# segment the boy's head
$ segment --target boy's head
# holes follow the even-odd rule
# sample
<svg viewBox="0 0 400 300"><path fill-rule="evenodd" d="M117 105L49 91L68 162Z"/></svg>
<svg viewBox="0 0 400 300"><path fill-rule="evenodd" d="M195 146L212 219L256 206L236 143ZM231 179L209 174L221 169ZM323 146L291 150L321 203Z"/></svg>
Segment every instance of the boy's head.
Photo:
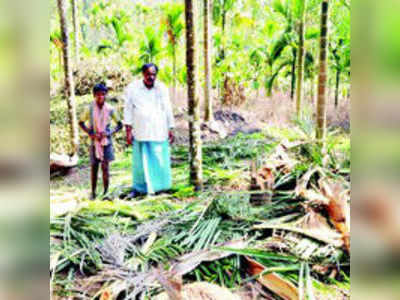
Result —
<svg viewBox="0 0 400 300"><path fill-rule="evenodd" d="M105 85L100 83L101 84L96 84L93 89L93 94L96 102L99 107L101 107L103 106L105 101L105 97L108 91L108 89Z"/></svg>

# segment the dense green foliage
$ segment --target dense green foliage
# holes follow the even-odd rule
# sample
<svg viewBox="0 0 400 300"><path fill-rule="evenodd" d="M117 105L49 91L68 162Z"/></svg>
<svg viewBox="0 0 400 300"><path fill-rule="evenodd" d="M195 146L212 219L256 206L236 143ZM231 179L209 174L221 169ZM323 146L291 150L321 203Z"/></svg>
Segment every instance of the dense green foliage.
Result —
<svg viewBox="0 0 400 300"><path fill-rule="evenodd" d="M213 2L212 69L213 86L222 86L227 76L237 85L242 85L249 90L265 87L269 95L276 89L288 92L291 86L291 69L298 43L299 0L265 0L261 1L249 0L221 0ZM173 79L173 61L176 57L176 79L181 85L185 84L186 78L185 58L183 33L184 29L183 2L175 1L164 3L152 1L147 4L134 4L129 0L102 1L86 0L79 3L81 12L80 24L83 39L80 51L83 61L95 58L99 63L100 72L105 79L113 77L112 71L109 66L100 63L107 58L110 64L116 64L123 70L136 74L143 63L151 61L158 63L161 68L160 79L170 84ZM350 9L342 0L331 1L330 24L332 34L329 43L330 55L329 59L330 85L334 89L336 69L341 69L341 93L347 93L349 82L350 52ZM306 56L305 65L305 80L314 85L317 66L320 13L320 0L307 1L305 43ZM57 87L61 79L59 49L54 41L59 35L57 14L53 12L51 22L50 57L52 88ZM202 3L200 0L197 6L200 16ZM197 31L202 30L202 24L197 24ZM203 64L199 63L201 73Z"/></svg>

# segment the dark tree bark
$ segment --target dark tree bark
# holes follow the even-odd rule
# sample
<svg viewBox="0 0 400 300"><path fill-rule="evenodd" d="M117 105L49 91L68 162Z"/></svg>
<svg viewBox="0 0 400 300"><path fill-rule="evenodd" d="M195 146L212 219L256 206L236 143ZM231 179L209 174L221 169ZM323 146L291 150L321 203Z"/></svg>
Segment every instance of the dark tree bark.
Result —
<svg viewBox="0 0 400 300"><path fill-rule="evenodd" d="M80 46L79 33L79 31L80 33L79 26L78 5L77 4L78 0L71 0L72 10L73 23L74 33L74 40L75 60L75 69L76 69L78 65L80 60L79 53Z"/></svg>
<svg viewBox="0 0 400 300"><path fill-rule="evenodd" d="M290 97L293 101L295 91L296 75L296 66L297 50L295 49L293 49L293 58L291 70L291 88Z"/></svg>
<svg viewBox="0 0 400 300"><path fill-rule="evenodd" d="M195 186L195 190L199 191L203 188L202 171L202 146L200 124L200 116L199 97L197 91L196 55L196 41L194 19L194 9L193 0L185 0L186 39L186 62L187 72L188 94L189 129L190 163L190 182Z"/></svg>
<svg viewBox="0 0 400 300"><path fill-rule="evenodd" d="M336 71L336 76L335 93L335 108L339 107L338 106L339 94L340 81L340 77L341 73L339 68L337 68Z"/></svg>
<svg viewBox="0 0 400 300"><path fill-rule="evenodd" d="M63 45L63 52L64 74L65 93L67 101L70 132L71 146L71 156L77 154L78 146L79 143L78 128L76 113L74 86L72 74L70 53L69 42L69 34L68 27L66 21L66 6L64 0L57 0L58 7L60 19L61 32Z"/></svg>
<svg viewBox="0 0 400 300"><path fill-rule="evenodd" d="M304 46L304 36L305 14L305 0L301 0L301 15L299 25L299 43L297 59L298 59L297 68L297 75L296 98L296 108L297 116L299 117L301 113L301 105L303 94L303 85L304 63L304 59L305 55Z"/></svg>
<svg viewBox="0 0 400 300"><path fill-rule="evenodd" d="M317 111L317 119L316 138L323 142L326 132L326 103L327 81L327 62L328 28L328 0L323 0L321 7L321 23L320 46L320 55L319 59L320 63L319 67L318 88Z"/></svg>
<svg viewBox="0 0 400 300"><path fill-rule="evenodd" d="M205 121L208 122L212 120L213 118L212 102L211 95L211 74L210 53L211 55L210 48L210 28L211 24L210 17L210 0L204 0L204 58L205 80L204 88L205 102Z"/></svg>

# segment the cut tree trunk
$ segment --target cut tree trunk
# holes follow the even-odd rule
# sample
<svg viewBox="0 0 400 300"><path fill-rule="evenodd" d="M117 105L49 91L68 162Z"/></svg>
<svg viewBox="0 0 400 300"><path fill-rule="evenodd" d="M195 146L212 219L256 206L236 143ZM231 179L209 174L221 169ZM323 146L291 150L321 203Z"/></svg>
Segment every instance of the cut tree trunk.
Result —
<svg viewBox="0 0 400 300"><path fill-rule="evenodd" d="M211 24L210 17L210 0L204 0L204 57L205 79L204 89L205 101L205 121L207 122L212 121L213 117L212 105L211 92L211 76L210 53L211 55L210 48L210 28Z"/></svg>
<svg viewBox="0 0 400 300"><path fill-rule="evenodd" d="M250 199L250 203L255 206L262 206L271 204L274 182L274 177L270 168L264 167L258 170L255 161L252 161L251 166L251 172L250 185L249 190L255 192L251 194Z"/></svg>
<svg viewBox="0 0 400 300"><path fill-rule="evenodd" d="M194 19L194 9L193 0L185 0L186 39L186 61L187 71L188 93L189 132L190 160L190 182L195 186L195 190L200 190L203 188L202 169L202 143L201 139L199 98L197 88L196 55L196 41Z"/></svg>
<svg viewBox="0 0 400 300"><path fill-rule="evenodd" d="M245 256L245 264L246 270L251 276L260 275L256 277L257 281L259 281L262 285L266 287L277 295L281 298L287 300L304 300L299 297L299 292L297 287L292 283L278 274L274 272L272 272L261 275L266 269L263 265L254 260L249 258L250 257Z"/></svg>
<svg viewBox="0 0 400 300"><path fill-rule="evenodd" d="M298 53L297 60L298 58L297 71L297 75L296 98L296 108L297 116L300 117L301 113L301 103L303 95L303 84L304 62L305 53L304 48L304 38L305 16L305 0L301 0L301 15L299 25L299 42Z"/></svg>
<svg viewBox="0 0 400 300"><path fill-rule="evenodd" d="M318 83L318 89L317 112L317 120L316 136L317 140L323 142L326 132L326 96L327 88L326 90L327 80L327 56L328 22L328 0L323 0L321 7L321 23L320 46L320 55L319 59L320 61Z"/></svg>
<svg viewBox="0 0 400 300"><path fill-rule="evenodd" d="M63 44L63 53L64 71L64 75L65 93L67 101L70 132L71 150L70 156L73 156L77 154L78 147L79 141L77 120L76 115L76 111L74 89L70 56L69 45L69 34L68 27L66 21L66 6L64 0L57 0L58 7L60 19L61 32Z"/></svg>
<svg viewBox="0 0 400 300"><path fill-rule="evenodd" d="M61 154L51 153L50 156L50 174L52 177L58 175L62 175L60 176L66 175L68 174L70 170L78 164L78 156L72 156L72 157L65 154Z"/></svg>

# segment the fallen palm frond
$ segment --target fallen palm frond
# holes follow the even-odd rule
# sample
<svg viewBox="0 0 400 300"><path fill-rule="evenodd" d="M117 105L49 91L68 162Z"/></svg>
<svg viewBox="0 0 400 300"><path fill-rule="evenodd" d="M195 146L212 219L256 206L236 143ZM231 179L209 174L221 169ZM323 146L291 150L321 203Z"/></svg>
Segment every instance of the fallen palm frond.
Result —
<svg viewBox="0 0 400 300"><path fill-rule="evenodd" d="M266 287L282 298L286 300L297 300L303 298L299 298L299 294L298 290L295 285L288 281L284 279L276 273L269 269L267 269L261 264L249 258L246 258L247 262L247 270L249 274L253 276L256 275L261 275L257 276L257 280ZM268 273L265 272L268 271Z"/></svg>
<svg viewBox="0 0 400 300"><path fill-rule="evenodd" d="M350 249L350 217L349 194L349 190L344 189L340 184L331 182L321 181L320 184L323 193L325 197L329 199L327 210L331 221L335 227L342 235L342 239L346 249L349 253Z"/></svg>
<svg viewBox="0 0 400 300"><path fill-rule="evenodd" d="M96 292L114 296L125 293L131 298L142 293L153 294L160 290L162 285L153 285L157 278L155 266L169 269L164 275L168 278L178 278L183 276L184 280L206 280L217 284L234 287L245 280L237 256L249 256L269 265L269 269L279 273L298 270L301 261L305 259L312 261L314 257L335 255L333 251L317 252L324 247L316 244L307 244L308 239L284 234L281 248L282 254L277 254L275 249L267 251L267 241L261 243L263 249L254 251L245 247L250 243L256 243L261 232L268 229L289 231L339 247L338 239L331 241L326 239L326 235L318 235L325 224L322 218L315 213L302 216L301 212L272 219L269 223L257 224L260 219L266 216L273 216L282 209L279 205L268 207L252 207L249 202L249 193L238 194L212 194L213 200L204 206L201 202L194 202L180 209L170 208L154 219L150 213L138 218L129 211L121 211L120 202L102 205L82 206L81 209L63 217L53 218L51 222L51 231L53 238L62 242L52 244L52 272L58 274L70 267L89 277L83 281L76 279L81 284L71 283L74 288L69 292L93 294L89 288L98 285L103 287ZM138 212L145 211L151 200L133 204ZM294 220L298 227L301 223L303 228L284 226L280 223ZM247 243L242 239L232 242L230 238L238 238L247 236ZM53 283L59 282L56 275Z"/></svg>
<svg viewBox="0 0 400 300"><path fill-rule="evenodd" d="M168 294L173 299L180 299L179 295L176 290L179 285L176 280L180 278L194 269L202 262L218 260L231 255L225 251L217 250L204 250L199 252L190 253L178 258L178 262L172 264L169 271L165 271L154 267L149 270L136 272L131 270L126 266L109 260L109 253L101 252L105 261L107 261L111 264L104 265L103 270L97 274L87 278L79 288L79 292L88 293L89 287L99 283L106 286L96 293L101 296L105 290L113 297L115 297L124 290L129 290L129 297L133 298L140 293L147 291L151 291L161 286L154 284L157 280L162 287L166 289ZM244 241L234 241L224 244L224 246L236 247L240 248L245 246ZM111 285L106 284L111 282Z"/></svg>
<svg viewBox="0 0 400 300"><path fill-rule="evenodd" d="M79 158L77 155L71 156L64 154L51 153L50 156L50 172L51 176L56 176L59 174L64 174L68 172L68 170L72 168L77 166Z"/></svg>
<svg viewBox="0 0 400 300"><path fill-rule="evenodd" d="M220 251L222 250L231 249L234 251L238 249L244 248L247 244L242 240L237 240L239 241L234 241L226 243L220 246L220 250L216 249L217 250L206 250L194 252L190 253L179 258L177 263L171 266L170 272L172 276L180 276L188 273L197 267L200 263L210 261L219 260L232 254L228 251Z"/></svg>
<svg viewBox="0 0 400 300"><path fill-rule="evenodd" d="M278 224L271 224L267 222L260 224L254 226L255 229L276 229L289 231L304 235L316 240L338 247L342 247L341 235L329 227L324 218L319 215L315 213L311 213L312 215L305 216L295 222L290 223Z"/></svg>
<svg viewBox="0 0 400 300"><path fill-rule="evenodd" d="M240 296L236 295L232 293L226 288L213 284L206 282L197 282L189 284L182 286L181 298L179 299L186 300L217 300L221 299L228 300L241 300ZM166 293L162 293L153 298L156 300L170 300L174 299Z"/></svg>

